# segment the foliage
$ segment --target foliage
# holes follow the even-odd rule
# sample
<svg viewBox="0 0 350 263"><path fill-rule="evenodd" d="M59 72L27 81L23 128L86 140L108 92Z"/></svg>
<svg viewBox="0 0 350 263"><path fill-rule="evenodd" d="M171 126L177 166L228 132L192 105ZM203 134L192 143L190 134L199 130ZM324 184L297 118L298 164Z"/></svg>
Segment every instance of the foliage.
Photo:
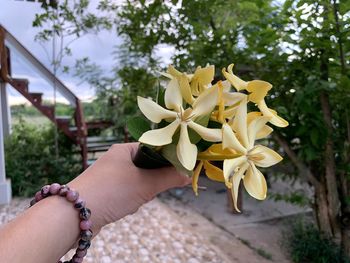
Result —
<svg viewBox="0 0 350 263"><path fill-rule="evenodd" d="M32 105L22 104L18 104L20 105L12 105L11 108L11 115L16 118L18 118L22 116L24 117L35 116L42 116L42 114ZM72 116L73 112L73 109L69 105L61 103L56 103L55 106L55 112L57 116ZM44 103L45 105L45 100Z"/></svg>
<svg viewBox="0 0 350 263"><path fill-rule="evenodd" d="M349 72L350 32L349 28L350 0L322 0L318 1L306 0L267 1L263 0L230 1L216 0L190 1L129 0L120 5L110 0L100 0L99 10L108 13L111 23L115 24L116 32L125 39L123 46L117 48L123 51L125 61L128 54L131 62L116 68L108 83L117 83L120 76L127 78L120 80L127 92L118 98L128 101L129 86L144 87L145 82L139 73L154 74L154 70L161 66L156 55L158 48L163 45L173 48L175 52L172 57L173 62L181 71L192 72L195 65L204 66L208 63L218 65L217 71L233 62L238 65L235 69L242 78L250 79L254 78L267 80L275 86L270 95L272 99L266 103L278 111L291 125L282 132L276 128L274 139L284 149L295 168L295 174L311 184L315 190L314 205L320 228L329 236L350 236L339 232L348 230L341 228L339 218L350 213L349 194L350 162L350 115L348 107L350 103L350 77ZM350 256L350 239L343 242L347 248L347 252ZM125 114L130 111L122 111L117 114Z"/></svg>
<svg viewBox="0 0 350 263"><path fill-rule="evenodd" d="M54 144L54 131L52 126L48 127L34 127L21 120L13 129L12 134L5 140L5 152L6 172L12 183L12 190L14 195L19 196L33 196L34 193L39 190L41 186L52 182L65 183L72 179L80 173L82 169L78 149L67 137L62 134L59 135L59 155L57 159Z"/></svg>
<svg viewBox="0 0 350 263"><path fill-rule="evenodd" d="M298 263L330 263L328 262L337 263L349 263L350 259L345 256L342 252L339 246L338 246L330 239L325 236L312 224L299 221L300 222L294 223L288 234L284 237L286 245L290 252L293 262Z"/></svg>

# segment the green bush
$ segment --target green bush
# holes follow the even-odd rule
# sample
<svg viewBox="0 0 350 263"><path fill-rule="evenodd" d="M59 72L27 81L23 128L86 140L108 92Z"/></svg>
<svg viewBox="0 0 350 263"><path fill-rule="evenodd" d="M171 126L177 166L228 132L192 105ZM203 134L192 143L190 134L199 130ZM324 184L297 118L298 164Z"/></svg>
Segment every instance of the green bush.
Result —
<svg viewBox="0 0 350 263"><path fill-rule="evenodd" d="M306 223L302 221L299 221L292 226L291 231L287 235L285 239L292 258L293 262L298 263L350 263L350 259L345 256L342 252L339 246L334 243L333 241L321 234L315 225L310 223Z"/></svg>
<svg viewBox="0 0 350 263"><path fill-rule="evenodd" d="M8 177L12 182L12 191L15 196L31 196L42 186L46 184L56 182L61 183L65 183L79 174L82 171L81 160L77 146L73 144L71 140L62 134L58 135L58 155L56 155L54 126L35 127L21 120L13 128L13 132L5 142L5 152L6 172Z"/></svg>

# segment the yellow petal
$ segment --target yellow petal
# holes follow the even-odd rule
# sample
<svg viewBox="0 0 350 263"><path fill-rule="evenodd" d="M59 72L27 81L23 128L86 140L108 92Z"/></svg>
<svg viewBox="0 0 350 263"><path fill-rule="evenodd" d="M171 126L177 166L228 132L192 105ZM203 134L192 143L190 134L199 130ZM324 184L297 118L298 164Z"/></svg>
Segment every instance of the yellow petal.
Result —
<svg viewBox="0 0 350 263"><path fill-rule="evenodd" d="M239 105L236 111L235 116L233 122L233 128L236 133L237 136L240 141L245 148L248 148L249 144L248 136L247 131L247 101L245 98Z"/></svg>
<svg viewBox="0 0 350 263"><path fill-rule="evenodd" d="M265 125L264 125L258 132L255 139L258 140L264 138L265 138L270 135L273 131L273 128L269 127L271 126Z"/></svg>
<svg viewBox="0 0 350 263"><path fill-rule="evenodd" d="M239 78L235 75L233 74L232 69L234 65L235 64L231 64L228 67L228 71L226 71L225 67L222 71L222 72L225 77L234 87L237 91L248 88L247 87L247 82L246 82Z"/></svg>
<svg viewBox="0 0 350 263"><path fill-rule="evenodd" d="M192 180L192 184L193 192L194 190L196 196L198 196L198 182L199 176L203 166L203 161L200 161L196 167L193 173Z"/></svg>
<svg viewBox="0 0 350 263"><path fill-rule="evenodd" d="M255 140L256 140L260 139L265 138L269 135L270 135L273 130L270 126L266 125L265 125L258 131L257 131ZM254 119L255 119L262 116L262 113L260 112L249 112L247 116L248 128L250 124Z"/></svg>
<svg viewBox="0 0 350 263"><path fill-rule="evenodd" d="M183 166L185 169L192 171L194 167L196 162L197 156L197 149L196 145L192 144L190 141L187 129L187 124L183 122L181 124L180 136L179 141L177 145L177 156L180 162Z"/></svg>
<svg viewBox="0 0 350 263"><path fill-rule="evenodd" d="M223 171L219 168L213 165L209 162L208 161L204 161L204 167L206 174L208 178L214 181L223 182L225 182L225 179L223 175Z"/></svg>
<svg viewBox="0 0 350 263"><path fill-rule="evenodd" d="M179 85L177 79L172 79L167 86L164 97L165 104L168 109L173 109L179 112L182 105L182 98Z"/></svg>
<svg viewBox="0 0 350 263"><path fill-rule="evenodd" d="M164 119L171 118L175 118L177 117L177 113L163 108L155 102L150 99L148 99L138 96L137 98L138 106L141 111L145 116L147 118L153 122L158 123L162 120Z"/></svg>
<svg viewBox="0 0 350 263"><path fill-rule="evenodd" d="M222 139L222 133L221 129L218 129L208 128L198 124L192 121L191 120L188 124L188 126L198 133L204 140L212 142L220 142Z"/></svg>
<svg viewBox="0 0 350 263"><path fill-rule="evenodd" d="M223 165L223 169L224 177L226 182L229 182L230 177L232 174L232 173L236 172L236 168L237 168L243 165L243 166L247 163L247 159L246 156L242 156L237 158L232 159L228 159L224 160Z"/></svg>
<svg viewBox="0 0 350 263"><path fill-rule="evenodd" d="M269 122L278 127L285 127L289 125L289 123L285 120L277 115L277 113L273 110L268 108L264 100L263 100L258 103L258 107L264 116L269 117L271 118Z"/></svg>
<svg viewBox="0 0 350 263"><path fill-rule="evenodd" d="M247 151L245 147L240 143L232 129L227 123L224 123L222 127L222 145L223 149L230 148L231 148L235 150L244 154L246 154Z"/></svg>
<svg viewBox="0 0 350 263"><path fill-rule="evenodd" d="M248 154L248 159L250 160L256 165L260 167L269 167L279 162L283 159L278 153L271 149L267 147L260 145L256 145Z"/></svg>
<svg viewBox="0 0 350 263"><path fill-rule="evenodd" d="M225 106L231 106L239 103L247 97L248 96L242 93L236 92L224 92L223 94L223 98L225 102Z"/></svg>
<svg viewBox="0 0 350 263"><path fill-rule="evenodd" d="M158 129L150 130L146 132L139 138L139 142L155 146L161 146L169 144L172 142L172 138L180 123L181 122L177 119L165 127L163 128Z"/></svg>
<svg viewBox="0 0 350 263"><path fill-rule="evenodd" d="M260 101L264 99L268 92L272 87L273 86L269 83L265 81L257 80L252 80L254 81L249 81L247 87L247 91L251 92L250 93L249 96L249 100L255 103L259 103Z"/></svg>
<svg viewBox="0 0 350 263"><path fill-rule="evenodd" d="M229 81L225 80L226 81L222 81L223 91L226 92L230 92L231 88L231 85Z"/></svg>
<svg viewBox="0 0 350 263"><path fill-rule="evenodd" d="M263 113L256 111L252 112L249 112L247 115L247 123L249 124L255 119L263 115L261 114Z"/></svg>
<svg viewBox="0 0 350 263"><path fill-rule="evenodd" d="M165 72L160 72L158 71L156 72L163 76L167 78L171 79L175 78L170 74Z"/></svg>
<svg viewBox="0 0 350 263"><path fill-rule="evenodd" d="M178 79L180 87L181 94L184 100L188 103L192 105L192 104L194 101L194 99L192 95L191 88L189 84L189 81L186 75L187 74L182 74Z"/></svg>
<svg viewBox="0 0 350 263"><path fill-rule="evenodd" d="M167 72L174 77L179 77L183 74L181 72L177 70L171 65L169 65Z"/></svg>
<svg viewBox="0 0 350 263"><path fill-rule="evenodd" d="M262 116L256 118L252 121L251 122L248 127L248 133L249 145L249 149L253 148L257 133L262 129L269 120L271 118Z"/></svg>
<svg viewBox="0 0 350 263"><path fill-rule="evenodd" d="M248 193L253 197L259 200L264 200L266 197L267 190L267 186L266 181L264 175L253 165L249 167L243 179L244 186Z"/></svg>
<svg viewBox="0 0 350 263"><path fill-rule="evenodd" d="M205 152L207 152L213 154L219 154L228 155L233 153L232 150L228 149L223 149L223 145L221 144L214 144L210 146Z"/></svg>
<svg viewBox="0 0 350 263"><path fill-rule="evenodd" d="M232 186L231 191L232 193L234 208L237 210L235 211L242 212L238 209L237 205L238 195L239 190L239 186L243 176L247 169L249 165L250 164L246 163L232 176L231 183L232 181Z"/></svg>
<svg viewBox="0 0 350 263"><path fill-rule="evenodd" d="M212 111L217 104L218 98L218 91L217 87L213 86L213 87L207 89L203 92L200 95L194 102L193 105L193 110L192 114L196 117L206 115L212 112Z"/></svg>
<svg viewBox="0 0 350 263"><path fill-rule="evenodd" d="M205 86L209 85L212 81L214 78L215 69L214 66L209 66L204 68L198 67L196 70L191 80L191 89L193 93L193 95L198 96L199 96L201 92L205 89Z"/></svg>

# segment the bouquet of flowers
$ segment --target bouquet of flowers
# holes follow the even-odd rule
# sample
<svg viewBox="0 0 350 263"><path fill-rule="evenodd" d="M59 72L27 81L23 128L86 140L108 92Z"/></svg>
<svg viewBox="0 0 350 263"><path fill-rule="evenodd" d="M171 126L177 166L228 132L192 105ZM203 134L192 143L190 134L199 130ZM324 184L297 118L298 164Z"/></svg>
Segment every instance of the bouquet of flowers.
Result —
<svg viewBox="0 0 350 263"><path fill-rule="evenodd" d="M192 186L196 196L198 192L198 180L200 172L204 169L206 176L212 180L224 183L232 192L234 207L238 212L237 203L238 191L241 180L248 194L257 199L262 200L266 198L267 184L263 174L259 171L258 167L269 167L281 161L282 157L278 153L267 147L256 143L260 139L266 138L273 130L270 125L281 127L288 127L288 122L279 116L277 112L267 106L265 102L265 98L272 86L269 82L258 80L244 81L232 73L233 63L221 71L225 80L213 83L215 70L214 66L198 67L193 74L182 73L170 65L166 73L160 73L169 80L165 90L160 91L156 102L151 99L141 97L137 98L138 106L145 117L152 122L152 128L145 119L135 118L128 121L128 128L131 134L142 144L134 161L137 166L144 168L155 168L170 164L174 165L178 170L192 177ZM247 112L249 103L259 111Z"/></svg>

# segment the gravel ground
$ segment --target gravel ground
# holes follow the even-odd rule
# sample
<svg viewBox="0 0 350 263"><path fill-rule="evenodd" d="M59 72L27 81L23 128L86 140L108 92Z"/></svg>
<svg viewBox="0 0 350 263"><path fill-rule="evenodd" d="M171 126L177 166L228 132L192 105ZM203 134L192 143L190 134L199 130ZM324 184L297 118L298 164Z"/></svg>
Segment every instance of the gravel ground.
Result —
<svg viewBox="0 0 350 263"><path fill-rule="evenodd" d="M84 262L105 263L120 263L125 262L140 263L145 262L160 263L210 263L222 263L233 262L228 260L221 254L219 249L211 244L199 233L195 232L190 227L183 223L179 217L165 205L156 199L141 208L138 212L104 228L94 240L86 258ZM7 222L13 218L28 206L29 199L19 199L15 198L10 205L4 206L0 206L0 224Z"/></svg>

